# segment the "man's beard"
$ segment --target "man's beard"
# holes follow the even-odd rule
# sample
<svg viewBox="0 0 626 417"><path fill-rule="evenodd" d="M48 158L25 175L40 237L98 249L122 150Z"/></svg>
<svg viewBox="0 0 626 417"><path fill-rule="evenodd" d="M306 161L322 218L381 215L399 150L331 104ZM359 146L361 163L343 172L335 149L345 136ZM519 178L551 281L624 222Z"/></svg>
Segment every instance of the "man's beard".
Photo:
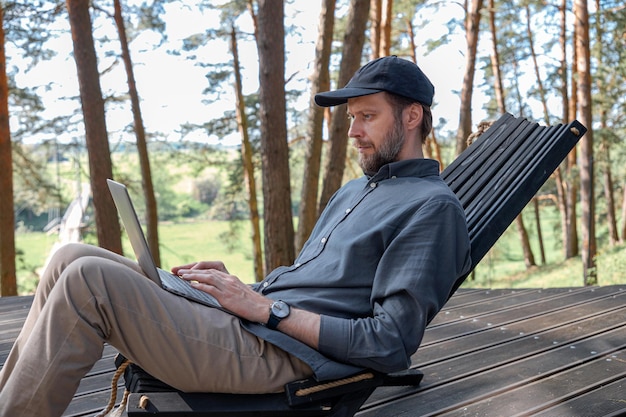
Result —
<svg viewBox="0 0 626 417"><path fill-rule="evenodd" d="M402 124L400 123L394 123L393 127L386 133L380 148L375 151L372 155L359 154L359 164L365 174L369 176L373 176L379 171L381 167L391 162L395 162L404 144L405 140Z"/></svg>

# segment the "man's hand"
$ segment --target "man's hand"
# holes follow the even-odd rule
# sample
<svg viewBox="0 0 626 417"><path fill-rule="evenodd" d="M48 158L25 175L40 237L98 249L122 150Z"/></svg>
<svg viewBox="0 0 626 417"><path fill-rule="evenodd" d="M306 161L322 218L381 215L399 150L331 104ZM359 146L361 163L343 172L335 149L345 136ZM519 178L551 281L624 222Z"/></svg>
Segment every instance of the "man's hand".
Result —
<svg viewBox="0 0 626 417"><path fill-rule="evenodd" d="M271 300L256 292L248 285L244 283L237 277L228 273L222 262L200 262L180 267L172 268L172 272L178 275L183 279L189 281L192 286L215 297L225 309L242 318L252 321L265 323L268 319Z"/></svg>
<svg viewBox="0 0 626 417"><path fill-rule="evenodd" d="M173 273L190 282L192 286L215 297L224 308L239 317L253 322L268 323L270 307L273 301L260 293L256 292L248 285L244 283L237 277L228 273L227 269L222 262L205 261L172 268ZM300 309L292 308L290 316L280 322L277 329L316 349L319 345L320 315Z"/></svg>

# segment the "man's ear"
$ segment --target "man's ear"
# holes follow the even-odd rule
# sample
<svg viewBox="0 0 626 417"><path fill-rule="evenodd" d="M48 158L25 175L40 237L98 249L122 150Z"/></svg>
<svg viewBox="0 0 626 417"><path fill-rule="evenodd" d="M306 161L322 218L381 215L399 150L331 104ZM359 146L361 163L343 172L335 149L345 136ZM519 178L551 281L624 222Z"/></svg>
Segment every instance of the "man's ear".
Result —
<svg viewBox="0 0 626 417"><path fill-rule="evenodd" d="M421 125L423 116L423 109L421 104L417 103L413 103L405 109L405 119L407 123L407 128L411 130L415 129L419 129Z"/></svg>

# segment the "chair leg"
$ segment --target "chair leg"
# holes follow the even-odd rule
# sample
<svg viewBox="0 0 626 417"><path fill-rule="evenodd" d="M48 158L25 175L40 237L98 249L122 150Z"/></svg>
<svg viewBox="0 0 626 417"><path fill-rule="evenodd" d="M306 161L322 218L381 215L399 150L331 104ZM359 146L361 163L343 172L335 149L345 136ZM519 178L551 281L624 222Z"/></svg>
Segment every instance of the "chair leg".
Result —
<svg viewBox="0 0 626 417"><path fill-rule="evenodd" d="M374 391L377 387L371 387L347 394L344 394L332 409L332 411L328 416L337 417L353 417L364 403Z"/></svg>

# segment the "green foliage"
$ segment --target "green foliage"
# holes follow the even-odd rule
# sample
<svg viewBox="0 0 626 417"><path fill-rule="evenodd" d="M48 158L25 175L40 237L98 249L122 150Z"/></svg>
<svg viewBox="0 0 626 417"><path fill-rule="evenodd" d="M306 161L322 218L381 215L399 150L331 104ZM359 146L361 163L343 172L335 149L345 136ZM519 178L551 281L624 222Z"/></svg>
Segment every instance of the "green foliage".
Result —
<svg viewBox="0 0 626 417"><path fill-rule="evenodd" d="M46 47L46 43L55 37L54 31L49 28L59 17L61 9L56 1L44 0L3 0L4 25L6 38L4 42L15 44L29 67L55 56L56 52L50 48Z"/></svg>
<svg viewBox="0 0 626 417"><path fill-rule="evenodd" d="M41 232L31 232L24 231L16 233L16 250L17 254L16 261L16 268L19 294L25 294L32 293L36 287L39 275L52 248L57 238L57 235L51 235Z"/></svg>
<svg viewBox="0 0 626 417"><path fill-rule="evenodd" d="M201 203L209 205L213 203L217 196L219 192L220 188L220 184L212 178L201 178L194 181L193 195L194 199Z"/></svg>
<svg viewBox="0 0 626 417"><path fill-rule="evenodd" d="M583 277L582 264L579 258L558 261L543 266L525 270L522 265L509 275L496 273L473 280L468 279L463 286L469 288L529 288L574 287L583 286ZM620 245L613 248L609 248L600 251L596 259L599 280L598 285L604 286L609 285L626 285L626 246ZM494 271L500 269L497 261L487 258L478 266L485 268L487 262Z"/></svg>
<svg viewBox="0 0 626 417"><path fill-rule="evenodd" d="M139 6L139 10L134 13L124 13L125 16L131 16L136 15L138 19L136 30L141 33L144 30L149 29L161 34L166 38L167 37L166 26L162 16L165 14L165 10L164 6L169 3L171 3L171 0L154 0L149 2L144 2Z"/></svg>
<svg viewBox="0 0 626 417"><path fill-rule="evenodd" d="M62 156L55 147L51 147L49 143L28 146L15 143L13 149L14 206L15 204L17 216L24 212L37 216L53 207L57 208L62 206L68 201L53 181L59 177L54 173L55 165Z"/></svg>
<svg viewBox="0 0 626 417"><path fill-rule="evenodd" d="M552 204L543 204L540 209L540 219L546 254L546 265L541 265L534 214L530 208L523 210L524 220L537 265L527 270L525 265L516 225L511 225L477 267L474 274L466 280L464 286L469 287L494 288L519 288L572 287L584 285L583 280L582 264L579 257L565 260L563 256L558 212ZM626 245L610 247L607 239L598 238L599 249L597 257L598 285L626 284ZM606 236L606 227L602 227L597 231L599 236ZM604 208L598 207L599 212Z"/></svg>

